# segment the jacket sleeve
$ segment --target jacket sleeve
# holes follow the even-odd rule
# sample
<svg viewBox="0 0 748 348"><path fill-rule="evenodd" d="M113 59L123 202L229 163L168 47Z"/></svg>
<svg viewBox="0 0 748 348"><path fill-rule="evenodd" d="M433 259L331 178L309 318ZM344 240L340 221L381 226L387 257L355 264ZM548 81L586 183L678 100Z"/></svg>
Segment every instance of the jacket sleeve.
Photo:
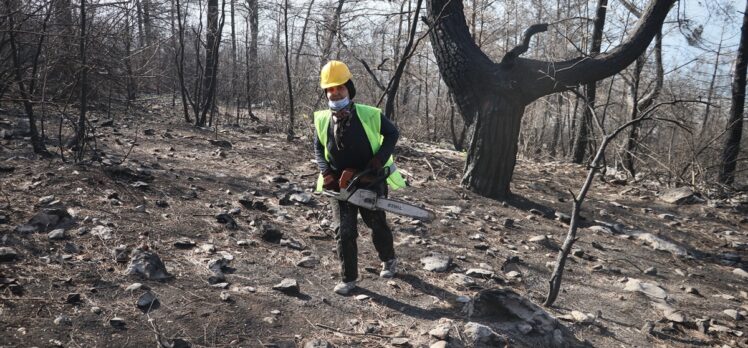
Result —
<svg viewBox="0 0 748 348"><path fill-rule="evenodd" d="M321 174L331 169L329 163L325 160L323 144L320 142L319 138L316 133L313 136L314 142L315 159Z"/></svg>
<svg viewBox="0 0 748 348"><path fill-rule="evenodd" d="M380 117L381 117L381 121L380 132L383 137L383 142L379 150L376 155L382 163L386 163L386 162L393 153L397 142L399 137L399 132L396 126L382 113Z"/></svg>

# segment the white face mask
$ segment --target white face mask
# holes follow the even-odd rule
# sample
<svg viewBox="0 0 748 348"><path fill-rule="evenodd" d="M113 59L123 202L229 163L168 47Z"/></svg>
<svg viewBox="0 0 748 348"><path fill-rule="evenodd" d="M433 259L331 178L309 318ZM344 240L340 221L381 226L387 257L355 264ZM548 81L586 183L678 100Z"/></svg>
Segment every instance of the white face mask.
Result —
<svg viewBox="0 0 748 348"><path fill-rule="evenodd" d="M336 101L328 100L328 104L331 110L336 111L338 111L346 107L350 102L349 96L344 98Z"/></svg>

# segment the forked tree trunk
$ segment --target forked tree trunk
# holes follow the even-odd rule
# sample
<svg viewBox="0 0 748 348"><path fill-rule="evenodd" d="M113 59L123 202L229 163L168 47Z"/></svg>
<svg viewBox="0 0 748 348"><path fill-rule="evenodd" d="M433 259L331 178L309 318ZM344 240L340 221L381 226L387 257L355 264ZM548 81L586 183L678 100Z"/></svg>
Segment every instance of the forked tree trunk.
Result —
<svg viewBox="0 0 748 348"><path fill-rule="evenodd" d="M533 25L525 32L523 43L506 54L500 63L493 63L473 41L467 26L461 1L447 0L429 0L427 24L432 27L430 34L432 45L443 80L453 93L461 113L467 124L473 123L470 132L470 143L462 185L478 194L493 198L506 198L510 193L510 183L516 161L517 145L521 120L526 106L538 98L610 76L620 71L633 62L647 47L661 26L674 0L655 0L651 2L632 34L623 44L606 53L593 57L582 57L560 62L552 62L521 58L521 54L527 51L531 36L547 29L547 24Z"/></svg>

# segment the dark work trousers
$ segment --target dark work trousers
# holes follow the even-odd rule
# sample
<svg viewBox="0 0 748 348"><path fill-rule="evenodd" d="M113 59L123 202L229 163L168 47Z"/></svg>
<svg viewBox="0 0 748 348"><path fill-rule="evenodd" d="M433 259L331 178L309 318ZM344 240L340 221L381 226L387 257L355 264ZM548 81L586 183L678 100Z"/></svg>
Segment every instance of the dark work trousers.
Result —
<svg viewBox="0 0 748 348"><path fill-rule="evenodd" d="M333 198L331 200L331 207L333 214L336 234L337 248L337 252L341 265L341 276L343 282L350 282L358 279L357 254L357 239L358 235L357 226L357 216L359 212L364 222L372 231L372 239L379 258L383 262L395 258L392 232L386 221L385 211L376 211L365 209L349 203L340 201Z"/></svg>

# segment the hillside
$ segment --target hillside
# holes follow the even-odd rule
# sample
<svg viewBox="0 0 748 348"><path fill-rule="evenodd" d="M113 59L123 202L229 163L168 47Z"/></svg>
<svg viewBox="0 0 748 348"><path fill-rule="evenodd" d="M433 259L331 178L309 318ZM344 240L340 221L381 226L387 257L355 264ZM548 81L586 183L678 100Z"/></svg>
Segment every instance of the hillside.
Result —
<svg viewBox="0 0 748 348"><path fill-rule="evenodd" d="M379 264L367 228L359 224L360 287L351 297L333 294L339 268L326 198L310 193L317 174L308 136L292 142L258 124L208 130L193 128L168 112L169 107L155 104L126 116L94 115L95 141L102 158L78 165L55 158L35 159L27 142L15 131L23 122L6 109L0 115L5 136L0 154L0 293L0 346L131 347L331 347L436 347L442 339L451 347L542 347L553 346L640 347L664 346L747 347L748 279L748 193L717 199L705 195L691 204L668 204L659 197L668 189L654 182L626 184L596 180L584 208L585 222L567 266L561 293L553 308L542 308L552 264L569 227L563 221L571 206L569 190L576 191L584 178L585 168L561 162L538 163L519 160L513 183L514 198L505 203L481 197L458 187L463 162L460 152L402 139L395 155L411 186L391 196L424 205L437 213L436 221L426 224L388 214L402 271L392 281L378 278ZM277 291L274 287L287 278L297 281L299 291ZM424 261L432 262L447 269L439 272L424 269ZM166 269L155 269L154 254L159 257Z"/></svg>

